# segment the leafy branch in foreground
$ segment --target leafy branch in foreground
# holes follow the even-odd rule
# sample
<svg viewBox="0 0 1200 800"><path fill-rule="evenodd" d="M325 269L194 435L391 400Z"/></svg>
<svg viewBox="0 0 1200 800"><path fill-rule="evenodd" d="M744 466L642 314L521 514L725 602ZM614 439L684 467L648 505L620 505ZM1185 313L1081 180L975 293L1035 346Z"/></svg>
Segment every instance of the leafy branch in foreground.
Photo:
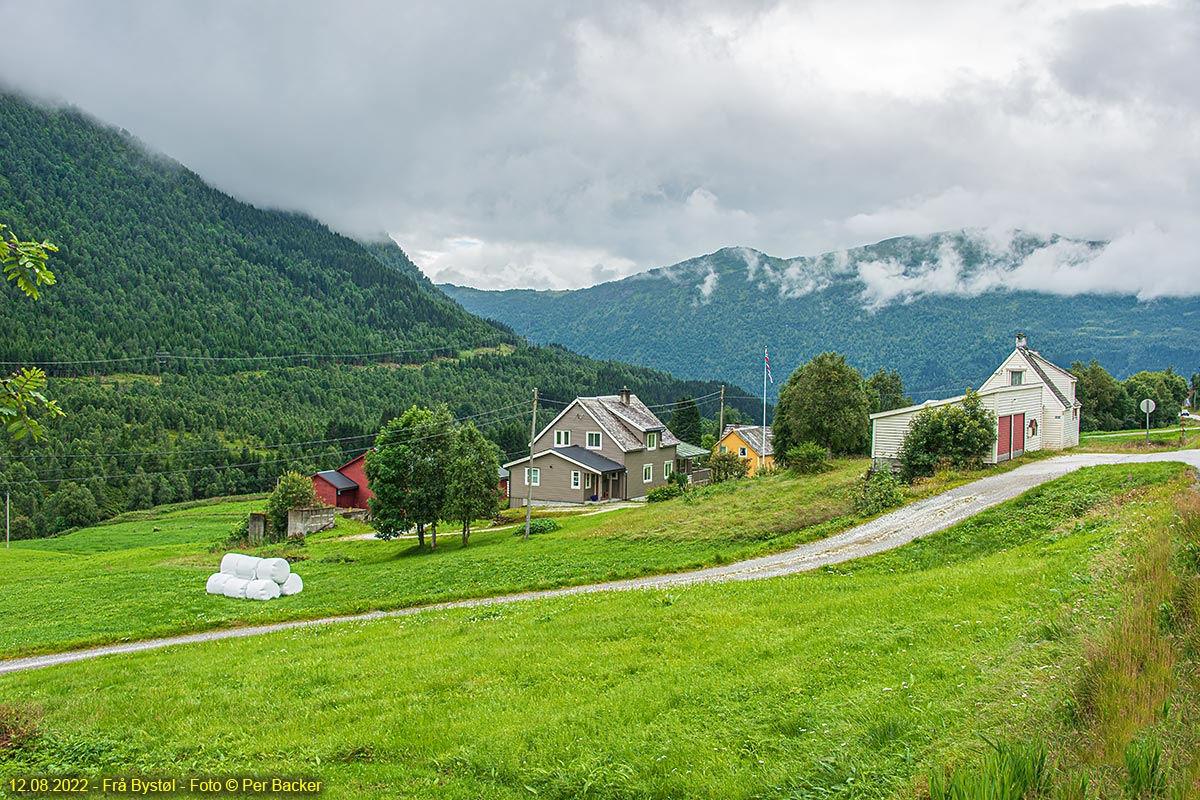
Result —
<svg viewBox="0 0 1200 800"><path fill-rule="evenodd" d="M63 416L63 412L54 401L48 401L42 392L47 380L45 372L39 368L24 368L0 380L0 416L13 440L19 440L28 435L36 441L42 437L45 429L32 415L38 409L52 416ZM57 252L57 247L46 240L40 243L20 241L5 225L0 224L0 263L6 280L12 280L27 297L36 300L40 297L39 287L53 285L57 279L47 265L49 252ZM3 235L7 230L7 240Z"/></svg>
<svg viewBox="0 0 1200 800"><path fill-rule="evenodd" d="M19 289L29 298L36 300L40 297L40 287L53 285L57 279L47 265L50 252L57 252L57 247L49 242L20 241L9 229L6 240L2 234L8 229L6 225L0 224L0 264L6 280L14 280Z"/></svg>

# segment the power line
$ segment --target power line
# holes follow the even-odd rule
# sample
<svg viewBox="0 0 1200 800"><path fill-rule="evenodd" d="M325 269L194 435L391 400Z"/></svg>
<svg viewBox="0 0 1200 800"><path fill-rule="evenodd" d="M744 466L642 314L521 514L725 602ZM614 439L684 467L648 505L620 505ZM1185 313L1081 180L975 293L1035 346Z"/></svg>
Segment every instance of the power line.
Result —
<svg viewBox="0 0 1200 800"><path fill-rule="evenodd" d="M272 355L216 356L177 354L161 351L147 355L112 358L78 359L35 361L0 361L0 366L28 366L47 367L70 366L87 366L161 360L207 362L254 361L277 361L293 359L364 359L400 355L469 349L467 345L446 344L435 347L400 349L363 353L319 353L313 352ZM471 345L475 348L493 346L499 344L519 344L509 339L499 338Z"/></svg>

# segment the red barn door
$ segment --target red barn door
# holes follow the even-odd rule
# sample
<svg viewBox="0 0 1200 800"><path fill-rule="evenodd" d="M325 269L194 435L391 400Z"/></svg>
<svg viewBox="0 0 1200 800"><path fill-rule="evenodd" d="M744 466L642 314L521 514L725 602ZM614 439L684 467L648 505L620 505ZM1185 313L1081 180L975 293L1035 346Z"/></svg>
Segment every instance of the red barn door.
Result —
<svg viewBox="0 0 1200 800"><path fill-rule="evenodd" d="M1012 441L1011 456L1015 458L1023 454L1025 441L1025 413L1013 415L1012 420Z"/></svg>
<svg viewBox="0 0 1200 800"><path fill-rule="evenodd" d="M998 424L997 462L1007 461L1011 456L1012 415L999 417Z"/></svg>

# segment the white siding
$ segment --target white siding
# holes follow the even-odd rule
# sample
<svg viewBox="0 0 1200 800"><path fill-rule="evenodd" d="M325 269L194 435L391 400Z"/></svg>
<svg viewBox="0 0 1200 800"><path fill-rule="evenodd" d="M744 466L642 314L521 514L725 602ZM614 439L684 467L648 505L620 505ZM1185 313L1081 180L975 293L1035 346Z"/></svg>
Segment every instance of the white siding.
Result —
<svg viewBox="0 0 1200 800"><path fill-rule="evenodd" d="M883 417L873 420L872 458L898 459L900 450L907 435L914 418L926 405L912 409L904 413Z"/></svg>
<svg viewBox="0 0 1200 800"><path fill-rule="evenodd" d="M1024 358L1018 351L1014 350L1000 366L979 388L980 393L1005 387L1010 386L1010 372L1015 370L1024 372L1023 380L1025 384L1035 383L1040 385L1040 379L1037 375L1028 365Z"/></svg>

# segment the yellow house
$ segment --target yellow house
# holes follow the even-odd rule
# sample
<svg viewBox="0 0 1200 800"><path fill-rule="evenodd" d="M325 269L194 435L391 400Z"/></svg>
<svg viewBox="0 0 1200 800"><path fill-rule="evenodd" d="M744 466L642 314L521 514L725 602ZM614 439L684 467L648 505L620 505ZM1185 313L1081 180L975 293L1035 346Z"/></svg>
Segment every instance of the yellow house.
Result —
<svg viewBox="0 0 1200 800"><path fill-rule="evenodd" d="M772 431L770 426L765 427L765 441L763 426L728 425L714 448L714 454L732 452L748 462L748 475L752 475L761 468L772 468L774 463Z"/></svg>

